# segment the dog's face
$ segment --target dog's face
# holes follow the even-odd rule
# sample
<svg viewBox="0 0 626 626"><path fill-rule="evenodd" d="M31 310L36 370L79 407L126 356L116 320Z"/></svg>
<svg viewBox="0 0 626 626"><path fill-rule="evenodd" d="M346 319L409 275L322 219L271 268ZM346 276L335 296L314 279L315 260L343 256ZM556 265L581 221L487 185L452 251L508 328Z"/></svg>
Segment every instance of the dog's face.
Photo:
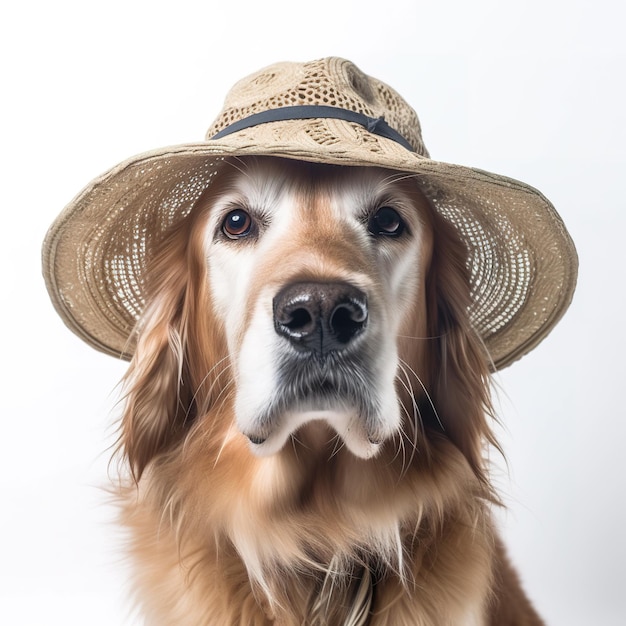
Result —
<svg viewBox="0 0 626 626"><path fill-rule="evenodd" d="M136 478L160 454L185 450L190 442L210 441L216 455L230 449L242 459L275 457L290 439L301 449L322 451L326 459L345 446L353 459L370 459L387 450L383 464L399 456L428 462L430 434L450 441L481 478L483 441L492 439L484 416L490 409L487 362L483 348L469 321L470 291L467 249L454 229L433 209L412 176L380 168L333 166L267 157L227 159L190 214L167 233L149 264L147 308L137 328L137 346L127 379L128 393L120 443Z"/></svg>
<svg viewBox="0 0 626 626"><path fill-rule="evenodd" d="M280 451L291 436L336 433L354 455L363 458L374 456L382 443L399 433L403 419L396 391L396 377L399 367L398 342L427 337L425 281L432 251L432 237L428 206L414 182L403 175L377 168L335 167L264 158L228 163L206 202L210 205L204 235L208 280L215 312L224 330L234 380L236 425L257 455L266 456Z"/></svg>

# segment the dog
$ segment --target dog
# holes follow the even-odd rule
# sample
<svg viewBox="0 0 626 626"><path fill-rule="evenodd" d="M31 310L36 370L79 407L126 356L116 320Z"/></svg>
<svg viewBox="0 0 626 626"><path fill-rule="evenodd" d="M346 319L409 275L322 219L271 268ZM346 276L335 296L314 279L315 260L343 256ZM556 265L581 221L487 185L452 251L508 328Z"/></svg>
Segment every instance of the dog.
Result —
<svg viewBox="0 0 626 626"><path fill-rule="evenodd" d="M129 530L137 597L150 626L294 625L371 626L535 626L543 623L523 591L493 524L492 509L500 503L489 478L486 448L499 448L491 428L490 363L487 351L469 319L470 277L467 248L447 221L434 210L413 174L376 167L340 166L272 157L229 157L189 213L165 234L147 266L146 304L136 329L136 347L125 382L125 404L120 427L119 454L130 469L128 482L120 489L123 522Z"/></svg>

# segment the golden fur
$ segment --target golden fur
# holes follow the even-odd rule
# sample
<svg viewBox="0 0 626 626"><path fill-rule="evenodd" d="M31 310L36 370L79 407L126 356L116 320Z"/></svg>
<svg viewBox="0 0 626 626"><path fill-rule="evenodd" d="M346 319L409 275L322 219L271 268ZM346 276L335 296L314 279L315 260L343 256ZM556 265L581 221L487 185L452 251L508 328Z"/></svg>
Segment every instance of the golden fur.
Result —
<svg viewBox="0 0 626 626"><path fill-rule="evenodd" d="M497 446L490 428L489 365L483 349L468 320L469 286L465 248L449 225L433 211L411 177L375 171L397 190L412 233L420 232L420 243L383 242L390 252L373 252L371 237L353 237L355 227L333 215L332 191L356 168L341 168L258 158L228 162L188 217L165 235L159 253L150 262L149 303L137 329L138 345L126 379L127 393L119 447L135 479L123 490L124 522L130 529L138 598L150 626L294 625L533 626L542 623L526 598L495 534L489 507L498 502L490 484L484 458L486 446ZM326 422L317 419L302 426L276 454L256 456L235 420L241 346L266 293L294 280L358 280L367 286L371 315L389 315L384 306L400 310L393 340L398 349L396 391L402 417L401 427L368 459L352 454ZM221 195L232 192L238 177L247 177L250 167L270 177L280 175L297 179L293 210L297 215L281 244L264 250L258 242L211 242ZM214 245L230 254L254 256L249 287L238 296L236 284L226 287L247 306L236 320L228 317L219 301L226 286L216 286L208 247ZM411 246L417 262L399 289L405 302L387 302L384 270L372 266L372 259L394 256L393 246Z"/></svg>

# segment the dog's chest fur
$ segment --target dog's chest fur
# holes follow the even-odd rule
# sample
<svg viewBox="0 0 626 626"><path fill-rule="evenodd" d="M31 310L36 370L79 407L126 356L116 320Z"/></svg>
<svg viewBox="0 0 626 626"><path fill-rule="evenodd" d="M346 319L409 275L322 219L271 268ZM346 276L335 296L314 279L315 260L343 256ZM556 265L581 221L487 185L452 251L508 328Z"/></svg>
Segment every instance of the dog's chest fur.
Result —
<svg viewBox="0 0 626 626"><path fill-rule="evenodd" d="M138 563L137 584L150 625L198 626L296 624L342 626L442 626L451 625L483 626L491 578L492 530L484 507L451 507L444 517L415 505L417 514L410 515L410 490L395 494L396 508L408 511L402 525L383 529L382 516L377 530L374 523L354 527L355 519L368 520L368 514L357 510L356 502L320 506L321 493L282 502L289 514L243 498L232 504L240 523L223 517L221 529L214 518L205 526L201 519L179 518L177 527L171 527L169 513L176 518L177 504L170 500L170 512L158 513L164 505L154 503L160 494L149 486L128 502L125 522L132 529L134 555ZM378 512L374 506L371 516L382 515L382 509L391 505L391 496L385 496ZM203 497L214 501L221 496L204 489ZM424 491L436 487L425 478ZM450 478L441 474L437 480ZM373 478L365 473L364 481Z"/></svg>

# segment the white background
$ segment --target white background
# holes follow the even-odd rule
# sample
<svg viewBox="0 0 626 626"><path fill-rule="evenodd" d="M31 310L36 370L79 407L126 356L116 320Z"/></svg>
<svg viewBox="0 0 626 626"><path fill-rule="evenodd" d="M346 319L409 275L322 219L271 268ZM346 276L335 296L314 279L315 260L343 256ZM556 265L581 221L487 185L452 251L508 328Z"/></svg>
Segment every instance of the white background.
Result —
<svg viewBox="0 0 626 626"><path fill-rule="evenodd" d="M157 147L201 139L234 81L275 60L307 60L330 55L344 56L399 90L420 114L426 143L434 158L474 166L518 178L540 189L557 207L577 244L581 264L577 294L563 321L535 351L497 377L504 431L500 431L511 471L497 471L497 480L510 510L502 519L505 537L531 597L550 625L621 625L626 623L626 474L624 390L625 310L624 176L626 51L623 29L626 17L617 0L527 0L518 3L482 0L315 2L141 2L110 0L105 3L39 0L5 4L0 16L2 221L0 237L2 364L0 403L0 623L8 625L139 625L126 598L126 573L120 558L121 535L113 522L115 512L100 487L107 484L108 447L113 442L118 382L126 365L90 349L66 329L51 307L40 273L40 245L48 226L68 201L94 177L130 155Z"/></svg>

